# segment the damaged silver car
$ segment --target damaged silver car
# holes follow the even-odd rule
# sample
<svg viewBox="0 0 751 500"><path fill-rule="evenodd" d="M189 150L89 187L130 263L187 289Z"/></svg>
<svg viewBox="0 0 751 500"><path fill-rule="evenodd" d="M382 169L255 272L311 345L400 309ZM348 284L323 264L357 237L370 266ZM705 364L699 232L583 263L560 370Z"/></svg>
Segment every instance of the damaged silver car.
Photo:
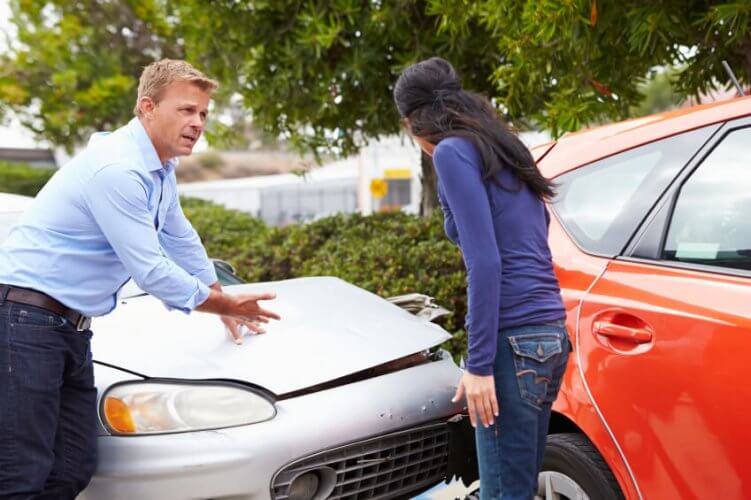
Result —
<svg viewBox="0 0 751 500"><path fill-rule="evenodd" d="M437 347L450 335L427 319L435 314L435 307L421 295L395 299L414 313L341 280L327 277L307 278L260 284L229 284L240 281L222 264L216 266L228 292L276 291L274 306L284 320L269 325L265 335L246 336L242 345L233 345L216 316L194 312L189 316L167 309L150 295L125 298L113 314L95 320L93 344L102 425L99 439L100 463L96 474L82 499L234 499L407 498L457 474L473 480L473 439L460 405L450 402L462 372L447 353Z"/></svg>

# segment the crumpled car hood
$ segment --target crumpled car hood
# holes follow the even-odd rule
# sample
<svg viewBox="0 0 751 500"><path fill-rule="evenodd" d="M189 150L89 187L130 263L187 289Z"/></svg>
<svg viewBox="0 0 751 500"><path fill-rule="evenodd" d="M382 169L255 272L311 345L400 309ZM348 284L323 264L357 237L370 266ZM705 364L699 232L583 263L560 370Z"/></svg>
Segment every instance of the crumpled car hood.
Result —
<svg viewBox="0 0 751 500"><path fill-rule="evenodd" d="M277 292L277 299L263 304L280 315L283 320L266 325L266 334L244 336L242 345L234 345L218 316L197 312L188 315L177 311L168 311L160 301L148 296L127 299L111 314L94 320L92 349L95 360L150 377L189 379L229 379L248 382L265 388L276 394L284 394L334 380L436 346L450 338L449 334L439 326L417 317L373 294L337 278L316 277L224 287L230 293Z"/></svg>

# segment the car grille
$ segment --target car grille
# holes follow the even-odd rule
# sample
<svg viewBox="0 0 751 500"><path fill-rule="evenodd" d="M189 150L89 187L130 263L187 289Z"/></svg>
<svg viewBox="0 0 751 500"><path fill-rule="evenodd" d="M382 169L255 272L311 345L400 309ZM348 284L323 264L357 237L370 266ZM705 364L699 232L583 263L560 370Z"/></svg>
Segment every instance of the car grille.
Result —
<svg viewBox="0 0 751 500"><path fill-rule="evenodd" d="M292 481L303 472L325 467L332 469L337 473L335 486L328 499L355 499L406 498L410 494L433 485L444 479L447 467L449 435L448 427L444 422L390 434L328 450L296 461L286 466L275 475L272 484L272 498L280 500L289 498L289 489Z"/></svg>

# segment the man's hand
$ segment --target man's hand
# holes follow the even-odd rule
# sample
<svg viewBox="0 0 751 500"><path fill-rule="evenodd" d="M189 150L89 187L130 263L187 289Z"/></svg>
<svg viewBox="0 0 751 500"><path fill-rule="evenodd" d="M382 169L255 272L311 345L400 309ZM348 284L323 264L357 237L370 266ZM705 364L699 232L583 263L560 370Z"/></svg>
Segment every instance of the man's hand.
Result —
<svg viewBox="0 0 751 500"><path fill-rule="evenodd" d="M221 316L221 320L231 335L236 345L242 344L242 338L243 334L242 329L244 327L250 331L257 334L262 334L266 331L261 327L259 323L239 320L228 316Z"/></svg>
<svg viewBox="0 0 751 500"><path fill-rule="evenodd" d="M266 323L271 319L277 320L281 319L279 315L260 306L259 301L272 300L276 298L276 293L261 293L259 294L238 294L234 295L222 294L224 305L220 314L247 322Z"/></svg>
<svg viewBox="0 0 751 500"><path fill-rule="evenodd" d="M243 294L231 295L223 293L221 286L218 282L212 285L209 297L205 302L198 306L196 310L218 314L232 336L236 344L242 343L242 326L255 333L266 333L260 324L267 323L271 319L280 320L279 315L260 306L258 302L262 300L272 300L277 296L273 293L251 294Z"/></svg>
<svg viewBox="0 0 751 500"><path fill-rule="evenodd" d="M466 395L467 406L472 427L476 427L478 414L482 423L486 427L493 425L495 417L499 416L499 411L495 388L494 379L493 375L485 376L478 376L465 371L454 396L451 402L458 402L465 393Z"/></svg>

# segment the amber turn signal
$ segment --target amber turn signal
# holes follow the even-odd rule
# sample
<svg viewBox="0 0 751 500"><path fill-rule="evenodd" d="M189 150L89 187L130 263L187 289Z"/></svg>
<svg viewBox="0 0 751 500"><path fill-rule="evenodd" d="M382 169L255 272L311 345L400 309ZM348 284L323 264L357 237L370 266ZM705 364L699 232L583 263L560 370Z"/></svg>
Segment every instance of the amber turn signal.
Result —
<svg viewBox="0 0 751 500"><path fill-rule="evenodd" d="M107 424L115 431L123 433L133 433L136 431L136 427L128 407L122 400L112 397L106 397L104 404L104 415L107 421Z"/></svg>

